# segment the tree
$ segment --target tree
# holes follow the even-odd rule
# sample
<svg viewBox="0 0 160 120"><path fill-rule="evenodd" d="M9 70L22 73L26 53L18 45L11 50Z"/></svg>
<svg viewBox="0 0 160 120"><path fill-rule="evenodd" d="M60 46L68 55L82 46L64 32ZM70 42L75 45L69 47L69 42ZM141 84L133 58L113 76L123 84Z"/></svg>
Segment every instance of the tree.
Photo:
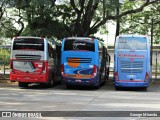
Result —
<svg viewBox="0 0 160 120"><path fill-rule="evenodd" d="M0 36L3 37L12 38L14 36L19 36L22 32L24 28L24 24L22 20L23 19L22 14L20 9L14 9L13 6L14 8L13 2L14 4L14 0L4 0L0 2L1 3L0 12L0 28L1 26L0 32ZM17 24L19 28L18 28L14 25ZM9 10L12 9L12 12Z"/></svg>
<svg viewBox="0 0 160 120"><path fill-rule="evenodd" d="M22 35L41 36L53 37L53 36L59 39L63 38L61 37L64 36L70 36L68 31L67 30L68 27L65 27L69 24L65 24L65 23L64 19L66 15L67 17L68 15L68 19L71 13L71 9L67 6L63 4L62 4L55 6L55 2L56 0L29 0L25 3L21 3L23 4L18 3L18 4L25 12L23 16L25 16L25 18L24 18L27 23L26 29L22 32ZM66 20L67 22L67 19Z"/></svg>
<svg viewBox="0 0 160 120"><path fill-rule="evenodd" d="M144 8L149 5L158 2L156 1L152 1L148 0L141 2L141 4L140 6L135 8L136 9L129 9L125 11L121 11L119 14L115 14L115 12L114 12L116 7L119 6L119 2L116 0L90 0L88 1L84 0L80 0L77 2L74 1L76 0L70 0L70 2L71 6L76 13L76 18L73 22L74 29L72 33L73 35L82 36L87 36L91 34L93 34L97 32L99 27L103 25L109 20L113 20L120 19L120 18L129 14L135 13L143 11ZM98 9L101 5L103 7L102 11L98 11Z"/></svg>
<svg viewBox="0 0 160 120"><path fill-rule="evenodd" d="M0 1L0 20L1 20L3 15L5 11L5 0L1 0L3 1Z"/></svg>
<svg viewBox="0 0 160 120"><path fill-rule="evenodd" d="M134 13L141 12L147 6L151 4L157 3L157 1L152 1L148 0L141 2L141 3L138 7L133 4L132 4L132 8L127 9L119 11L119 14L116 14L115 9L119 4L120 3L116 0L67 0L63 3L59 4L56 4L56 0L5 0L10 2L8 3L6 2L7 6L11 6L11 9L15 8L16 13L12 14L13 17L7 16L7 20L12 24L18 24L20 28L18 29L13 25L11 25L13 30L12 29L13 34L11 35L27 35L42 36L55 37L59 39L69 36L88 36L95 33L99 30L100 27L104 26L107 21L110 20L118 20L124 16ZM132 1L131 3L135 2L136 1ZM15 19L14 17L18 18L19 19ZM3 25L6 26L6 24Z"/></svg>
<svg viewBox="0 0 160 120"><path fill-rule="evenodd" d="M151 26L152 22L151 21L153 18L153 30L155 42L156 43L158 44L160 39L160 33L159 35L160 31L159 29L160 25L160 19L159 21L160 14L159 10L160 8L160 4L153 4L149 6L143 11L144 12L134 14L130 14L126 16L122 17L121 22L122 26L121 24L121 30L120 32L124 34L124 33L127 34L137 34L135 33L140 34L149 35L150 37ZM122 8L125 9L127 8ZM131 7L130 5L129 7Z"/></svg>

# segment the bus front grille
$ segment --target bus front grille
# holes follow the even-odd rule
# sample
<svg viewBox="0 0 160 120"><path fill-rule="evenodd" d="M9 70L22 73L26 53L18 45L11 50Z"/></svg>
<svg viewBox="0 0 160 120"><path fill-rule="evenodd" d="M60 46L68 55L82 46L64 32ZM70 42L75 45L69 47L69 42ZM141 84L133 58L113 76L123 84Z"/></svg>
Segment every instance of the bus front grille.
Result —
<svg viewBox="0 0 160 120"><path fill-rule="evenodd" d="M15 58L21 60L40 60L41 58L41 56L39 55L15 55Z"/></svg>
<svg viewBox="0 0 160 120"><path fill-rule="evenodd" d="M142 73L143 71L143 61L121 61L120 64L120 68L122 73Z"/></svg>
<svg viewBox="0 0 160 120"><path fill-rule="evenodd" d="M93 58L67 58L67 62L72 63L91 63L92 59Z"/></svg>

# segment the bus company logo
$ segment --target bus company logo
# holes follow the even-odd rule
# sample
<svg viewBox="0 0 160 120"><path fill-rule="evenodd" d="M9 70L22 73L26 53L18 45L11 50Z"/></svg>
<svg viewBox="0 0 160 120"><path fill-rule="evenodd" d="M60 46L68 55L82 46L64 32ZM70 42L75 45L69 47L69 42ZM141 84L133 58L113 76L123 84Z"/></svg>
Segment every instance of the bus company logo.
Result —
<svg viewBox="0 0 160 120"><path fill-rule="evenodd" d="M80 42L74 41L72 45L74 47L72 48L76 50L78 47L79 46L86 46L86 43L82 43Z"/></svg>
<svg viewBox="0 0 160 120"><path fill-rule="evenodd" d="M80 46L78 45L85 46L86 44L87 43L83 43L75 41L74 41L72 45L75 46Z"/></svg>
<svg viewBox="0 0 160 120"><path fill-rule="evenodd" d="M66 73L70 72L70 69L66 69Z"/></svg>
<svg viewBox="0 0 160 120"><path fill-rule="evenodd" d="M29 55L27 54L32 55L38 55L38 52L36 51L37 52L33 51L18 51L17 54L23 54L27 55L25 54Z"/></svg>
<svg viewBox="0 0 160 120"><path fill-rule="evenodd" d="M11 112L2 112L2 117L12 117L11 114Z"/></svg>
<svg viewBox="0 0 160 120"><path fill-rule="evenodd" d="M146 56L142 55L132 54L120 54L117 56L121 57L134 58L144 58Z"/></svg>
<svg viewBox="0 0 160 120"><path fill-rule="evenodd" d="M134 58L130 58L130 61L134 61Z"/></svg>

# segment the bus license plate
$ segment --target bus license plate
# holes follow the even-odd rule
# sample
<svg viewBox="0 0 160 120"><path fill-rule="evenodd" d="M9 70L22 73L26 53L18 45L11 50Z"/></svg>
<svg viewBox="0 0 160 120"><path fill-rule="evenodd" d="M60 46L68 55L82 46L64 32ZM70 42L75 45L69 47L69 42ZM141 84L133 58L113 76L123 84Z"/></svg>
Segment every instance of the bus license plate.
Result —
<svg viewBox="0 0 160 120"><path fill-rule="evenodd" d="M77 82L81 82L81 80L74 80Z"/></svg>
<svg viewBox="0 0 160 120"><path fill-rule="evenodd" d="M26 80L27 78L27 80L31 78L29 77L25 77Z"/></svg>

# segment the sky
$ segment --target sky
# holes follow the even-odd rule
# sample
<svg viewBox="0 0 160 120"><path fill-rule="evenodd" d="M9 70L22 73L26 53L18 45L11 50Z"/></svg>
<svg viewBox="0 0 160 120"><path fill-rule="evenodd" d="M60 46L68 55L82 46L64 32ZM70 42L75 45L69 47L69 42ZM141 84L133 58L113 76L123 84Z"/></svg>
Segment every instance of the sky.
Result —
<svg viewBox="0 0 160 120"><path fill-rule="evenodd" d="M103 39L104 41L105 39L105 43L108 47L109 44L109 46L114 45L115 38L116 28L116 23L114 23L110 21L106 24L107 29L106 27L106 29L110 32L107 34L103 34L103 35L99 33L96 33L95 36L96 36Z"/></svg>

